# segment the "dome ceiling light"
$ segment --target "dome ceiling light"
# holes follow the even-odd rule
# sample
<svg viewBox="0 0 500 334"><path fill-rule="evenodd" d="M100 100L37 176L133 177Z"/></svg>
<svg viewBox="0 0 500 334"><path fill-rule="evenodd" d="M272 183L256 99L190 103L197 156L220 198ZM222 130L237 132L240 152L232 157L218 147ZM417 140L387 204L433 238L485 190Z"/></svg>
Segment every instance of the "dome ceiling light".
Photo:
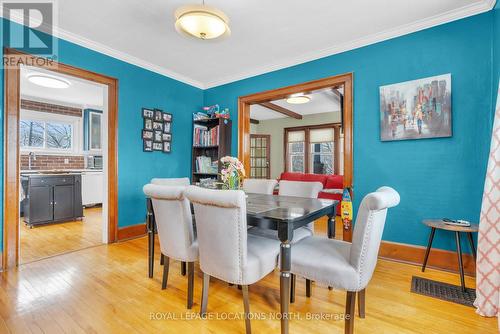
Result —
<svg viewBox="0 0 500 334"><path fill-rule="evenodd" d="M27 75L27 79L32 83L41 86L49 88L62 89L68 88L72 84L68 80L58 77L43 73L37 73L31 73Z"/></svg>
<svg viewBox="0 0 500 334"><path fill-rule="evenodd" d="M230 35L229 22L228 17L221 11L215 8L205 5L204 0L201 5L189 5L178 8L175 12L175 16L176 20L175 24L176 30L180 33L184 34L204 40L209 40Z"/></svg>
<svg viewBox="0 0 500 334"><path fill-rule="evenodd" d="M286 100L287 103L292 104L304 104L310 102L311 98L310 97L306 95L301 93L302 94L296 94L289 96Z"/></svg>

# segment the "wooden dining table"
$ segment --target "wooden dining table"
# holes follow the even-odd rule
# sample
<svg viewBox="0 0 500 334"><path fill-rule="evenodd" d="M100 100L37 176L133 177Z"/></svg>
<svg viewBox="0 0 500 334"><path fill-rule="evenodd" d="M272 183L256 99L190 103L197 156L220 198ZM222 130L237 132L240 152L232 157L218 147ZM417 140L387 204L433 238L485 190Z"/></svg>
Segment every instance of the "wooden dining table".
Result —
<svg viewBox="0 0 500 334"><path fill-rule="evenodd" d="M338 201L322 199L285 196L257 194L247 193L247 224L277 231L277 236L281 242L280 249L280 296L281 330L282 334L289 332L289 310L290 298L292 242L294 231L324 216L328 216L328 229L327 233L329 238L335 238L335 218ZM156 231L154 212L151 200L147 198L147 207L148 247L149 278L153 277L154 261L154 235Z"/></svg>

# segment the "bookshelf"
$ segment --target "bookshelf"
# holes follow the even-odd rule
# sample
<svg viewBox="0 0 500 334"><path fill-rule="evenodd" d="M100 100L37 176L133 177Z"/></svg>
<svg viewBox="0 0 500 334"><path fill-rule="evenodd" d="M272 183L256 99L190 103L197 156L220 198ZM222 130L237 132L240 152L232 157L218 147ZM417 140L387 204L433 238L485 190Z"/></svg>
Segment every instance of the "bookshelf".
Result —
<svg viewBox="0 0 500 334"><path fill-rule="evenodd" d="M212 119L194 120L193 125L192 167L192 184L196 183L203 179L208 178L217 179L221 167L220 163L216 163L223 157L231 154L231 136L232 124L231 120L219 118Z"/></svg>

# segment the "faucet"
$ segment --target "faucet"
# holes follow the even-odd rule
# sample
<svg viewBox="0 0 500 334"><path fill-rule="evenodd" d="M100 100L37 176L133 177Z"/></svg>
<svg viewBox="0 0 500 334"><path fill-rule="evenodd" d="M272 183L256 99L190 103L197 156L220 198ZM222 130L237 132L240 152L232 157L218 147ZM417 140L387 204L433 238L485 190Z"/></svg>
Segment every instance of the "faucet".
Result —
<svg viewBox="0 0 500 334"><path fill-rule="evenodd" d="M35 161L36 161L36 154L33 152L29 152L28 157L28 169L31 170L32 164L32 160Z"/></svg>

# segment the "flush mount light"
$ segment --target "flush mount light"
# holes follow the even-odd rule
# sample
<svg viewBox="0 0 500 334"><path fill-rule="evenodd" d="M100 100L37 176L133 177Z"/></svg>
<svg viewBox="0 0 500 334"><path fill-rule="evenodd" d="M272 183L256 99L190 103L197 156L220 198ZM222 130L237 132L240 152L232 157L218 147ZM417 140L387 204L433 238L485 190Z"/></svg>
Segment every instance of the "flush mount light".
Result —
<svg viewBox="0 0 500 334"><path fill-rule="evenodd" d="M181 7L176 10L175 15L176 20L175 25L177 31L184 34L204 40L215 39L219 37L230 35L230 30L228 25L229 21L227 16L221 11L213 7L207 6L203 3L202 5L190 5Z"/></svg>
<svg viewBox="0 0 500 334"><path fill-rule="evenodd" d="M50 75L43 73L31 73L27 75L27 78L30 82L40 86L51 88L61 89L68 88L71 84L69 81L63 78L58 77Z"/></svg>
<svg viewBox="0 0 500 334"><path fill-rule="evenodd" d="M291 96L286 99L286 102L290 104L302 104L310 102L311 98L309 96L302 94L296 94Z"/></svg>

